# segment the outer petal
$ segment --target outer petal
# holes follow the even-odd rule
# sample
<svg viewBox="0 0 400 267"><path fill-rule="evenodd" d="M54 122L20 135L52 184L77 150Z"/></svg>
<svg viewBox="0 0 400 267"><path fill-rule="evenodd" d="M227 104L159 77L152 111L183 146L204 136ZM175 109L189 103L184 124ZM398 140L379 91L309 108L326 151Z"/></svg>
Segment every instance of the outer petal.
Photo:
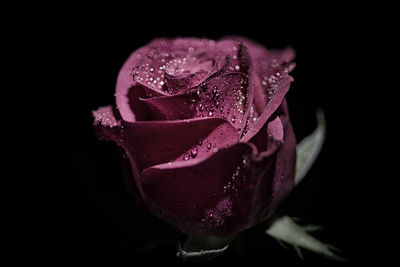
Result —
<svg viewBox="0 0 400 267"><path fill-rule="evenodd" d="M120 135L120 132L121 122L116 118L115 113L113 107L111 105L107 106L101 107L94 111L92 111L92 114L94 118L94 122L95 128L99 136L100 136L107 139L117 141Z"/></svg>
<svg viewBox="0 0 400 267"><path fill-rule="evenodd" d="M240 197L236 196L234 191L227 192L227 186L236 170L243 160L242 156L252 154L252 147L246 144L241 143L219 151L206 160L189 163L177 163L159 165L144 170L141 179L145 194L151 209L161 218L187 233L217 235L223 235L239 231L247 226L249 200L252 193L252 187L240 187Z"/></svg>
<svg viewBox="0 0 400 267"><path fill-rule="evenodd" d="M258 81L257 85L254 89L255 98L254 107L256 111L260 114L265 107L268 100L268 91L267 91L270 86L269 78L274 75L278 72L284 72L290 62L294 59L295 55L293 49L289 48L281 50L268 50L263 46L249 39L243 37L237 36L225 37L228 39L236 40L244 44L248 48L250 55L253 60L254 72L255 76L257 76L253 78ZM292 66L290 70L286 70L288 73L292 70L294 66Z"/></svg>
<svg viewBox="0 0 400 267"><path fill-rule="evenodd" d="M294 183L295 170L296 162L296 140L295 136L290 120L288 110L287 103L285 100L280 108L281 112L280 119L282 122L284 130L284 143L277 155L276 170L275 168L273 187L271 197L271 201L272 205L271 209L275 209L278 204L286 197L293 187Z"/></svg>
<svg viewBox="0 0 400 267"><path fill-rule="evenodd" d="M210 157L203 160L197 160L189 162L179 162L154 166L144 170L140 179L144 193L151 209L160 217L183 231L194 234L223 235L231 234L245 229L270 215L280 198L271 198L275 191L276 161L277 153L282 144L283 134L283 129L278 116L266 134L269 144L269 150L259 153L254 145L250 143L238 143L232 146L218 151ZM294 179L288 175L287 179Z"/></svg>
<svg viewBox="0 0 400 267"><path fill-rule="evenodd" d="M229 123L224 120L216 118L209 119L180 120L176 121L161 121L139 122L133 123L121 122L124 126L122 136L123 143L121 146L133 155L140 171L151 166L163 163L181 161L189 161L195 158L200 158L207 157L212 149L219 149L234 144L238 141L238 135L235 129Z"/></svg>
<svg viewBox="0 0 400 267"><path fill-rule="evenodd" d="M110 105L93 112L95 119L96 130L100 137L112 140L122 146L134 160L140 173L144 169L154 165L170 162L188 161L208 157L214 149L220 149L234 144L238 142L238 132L228 122L222 119L214 118L186 120L166 121L128 122L122 120L117 121ZM113 126L108 126L110 120Z"/></svg>
<svg viewBox="0 0 400 267"><path fill-rule="evenodd" d="M246 129L242 138L241 139L242 142L248 142L251 138L257 134L270 118L279 107L284 99L290 87L290 83L294 80L287 72L279 76L279 78L274 79L273 93L269 93L269 100L264 110L260 116L254 120L249 117L248 124L246 125Z"/></svg>
<svg viewBox="0 0 400 267"><path fill-rule="evenodd" d="M268 123L266 132L260 131L251 141L259 147L261 146L260 141L264 135L265 142L268 149L265 153L269 153L270 148L274 149L276 141L283 143L275 156L273 172L269 174L271 178L260 180L253 198L253 206L254 208L251 216L252 225L268 217L275 210L278 205L287 195L293 187L294 183L294 176L296 157L296 140L289 118L286 101L285 100L277 112L279 115L274 115L274 119ZM276 137L271 139L271 135Z"/></svg>

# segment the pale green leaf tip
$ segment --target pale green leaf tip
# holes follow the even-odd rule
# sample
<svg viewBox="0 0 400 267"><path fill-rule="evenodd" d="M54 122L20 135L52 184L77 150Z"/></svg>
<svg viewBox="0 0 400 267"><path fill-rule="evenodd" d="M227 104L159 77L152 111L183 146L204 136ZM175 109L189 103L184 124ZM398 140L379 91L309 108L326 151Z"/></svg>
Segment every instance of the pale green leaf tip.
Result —
<svg viewBox="0 0 400 267"><path fill-rule="evenodd" d="M304 259L300 249L305 249L324 256L333 260L347 262L347 260L335 254L333 251L339 251L331 245L322 242L318 240L314 237L308 233L309 229L316 230L316 226L313 225L309 226L301 226L295 223L293 219L287 216L283 216L283 217L276 219L270 226L265 233L275 239L281 244L284 242L293 246L298 256L302 259Z"/></svg>

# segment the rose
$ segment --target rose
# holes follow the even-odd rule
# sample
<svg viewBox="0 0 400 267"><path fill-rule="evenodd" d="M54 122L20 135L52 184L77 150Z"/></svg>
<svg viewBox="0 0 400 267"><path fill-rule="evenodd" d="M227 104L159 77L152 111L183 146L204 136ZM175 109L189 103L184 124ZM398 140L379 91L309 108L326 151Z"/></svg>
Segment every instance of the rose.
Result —
<svg viewBox="0 0 400 267"><path fill-rule="evenodd" d="M111 106L102 107L93 112L96 130L99 136L114 141L124 149L129 160L129 171L132 175L131 184L146 207L167 222L186 233L223 236L238 232L268 218L283 198L291 191L294 181L296 142L290 121L285 96L293 80L289 73L294 67L292 50L271 51L254 42L241 37L229 37L216 42L204 39L158 39L133 52L120 70L116 86L116 109Z"/></svg>

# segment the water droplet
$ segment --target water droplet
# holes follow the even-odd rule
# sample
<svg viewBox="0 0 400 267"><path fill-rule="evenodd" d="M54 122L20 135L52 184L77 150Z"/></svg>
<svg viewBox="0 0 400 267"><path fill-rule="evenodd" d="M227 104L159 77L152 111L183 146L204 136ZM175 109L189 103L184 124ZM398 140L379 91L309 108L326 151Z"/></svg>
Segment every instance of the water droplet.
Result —
<svg viewBox="0 0 400 267"><path fill-rule="evenodd" d="M239 166L236 170L235 175L235 177L239 176L240 172L240 168Z"/></svg>
<svg viewBox="0 0 400 267"><path fill-rule="evenodd" d="M233 114L231 119L232 123L235 123L236 116L234 115Z"/></svg>
<svg viewBox="0 0 400 267"><path fill-rule="evenodd" d="M190 157L189 153L185 153L183 156L183 160L185 161L190 159Z"/></svg>
<svg viewBox="0 0 400 267"><path fill-rule="evenodd" d="M199 148L195 147L191 150L191 154L190 152L192 158L195 158L197 156L198 152L198 149Z"/></svg>
<svg viewBox="0 0 400 267"><path fill-rule="evenodd" d="M202 138L200 138L198 142L198 146L199 144L201 146L203 142Z"/></svg>
<svg viewBox="0 0 400 267"><path fill-rule="evenodd" d="M211 111L209 111L208 114L209 117L212 117L213 116L213 112Z"/></svg>
<svg viewBox="0 0 400 267"><path fill-rule="evenodd" d="M217 97L219 94L218 86L214 85L216 86L213 86L212 91L211 91L214 97Z"/></svg>
<svg viewBox="0 0 400 267"><path fill-rule="evenodd" d="M238 65L237 65L235 66L235 70L238 70L236 71L240 70L240 66Z"/></svg>
<svg viewBox="0 0 400 267"><path fill-rule="evenodd" d="M209 142L207 145L207 150L210 150L212 146L211 142L210 144Z"/></svg>
<svg viewBox="0 0 400 267"><path fill-rule="evenodd" d="M220 134L221 135L223 135L223 131L221 129Z"/></svg>

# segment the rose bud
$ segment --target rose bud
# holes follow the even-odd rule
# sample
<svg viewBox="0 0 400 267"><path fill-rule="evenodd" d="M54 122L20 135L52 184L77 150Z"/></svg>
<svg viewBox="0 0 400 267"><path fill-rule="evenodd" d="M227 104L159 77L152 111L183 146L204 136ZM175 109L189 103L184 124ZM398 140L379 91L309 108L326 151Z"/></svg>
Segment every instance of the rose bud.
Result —
<svg viewBox="0 0 400 267"><path fill-rule="evenodd" d="M129 160L130 183L137 195L148 209L167 222L184 232L190 234L225 236L244 230L268 218L293 187L296 155L296 140L289 118L287 103L285 97L293 80L289 73L294 67L294 53L291 49L279 50L268 50L253 41L240 37L231 37L216 41L191 38L157 39L132 53L120 70L116 86L116 106L102 107L93 112L96 130L99 136L113 141L123 148Z"/></svg>

